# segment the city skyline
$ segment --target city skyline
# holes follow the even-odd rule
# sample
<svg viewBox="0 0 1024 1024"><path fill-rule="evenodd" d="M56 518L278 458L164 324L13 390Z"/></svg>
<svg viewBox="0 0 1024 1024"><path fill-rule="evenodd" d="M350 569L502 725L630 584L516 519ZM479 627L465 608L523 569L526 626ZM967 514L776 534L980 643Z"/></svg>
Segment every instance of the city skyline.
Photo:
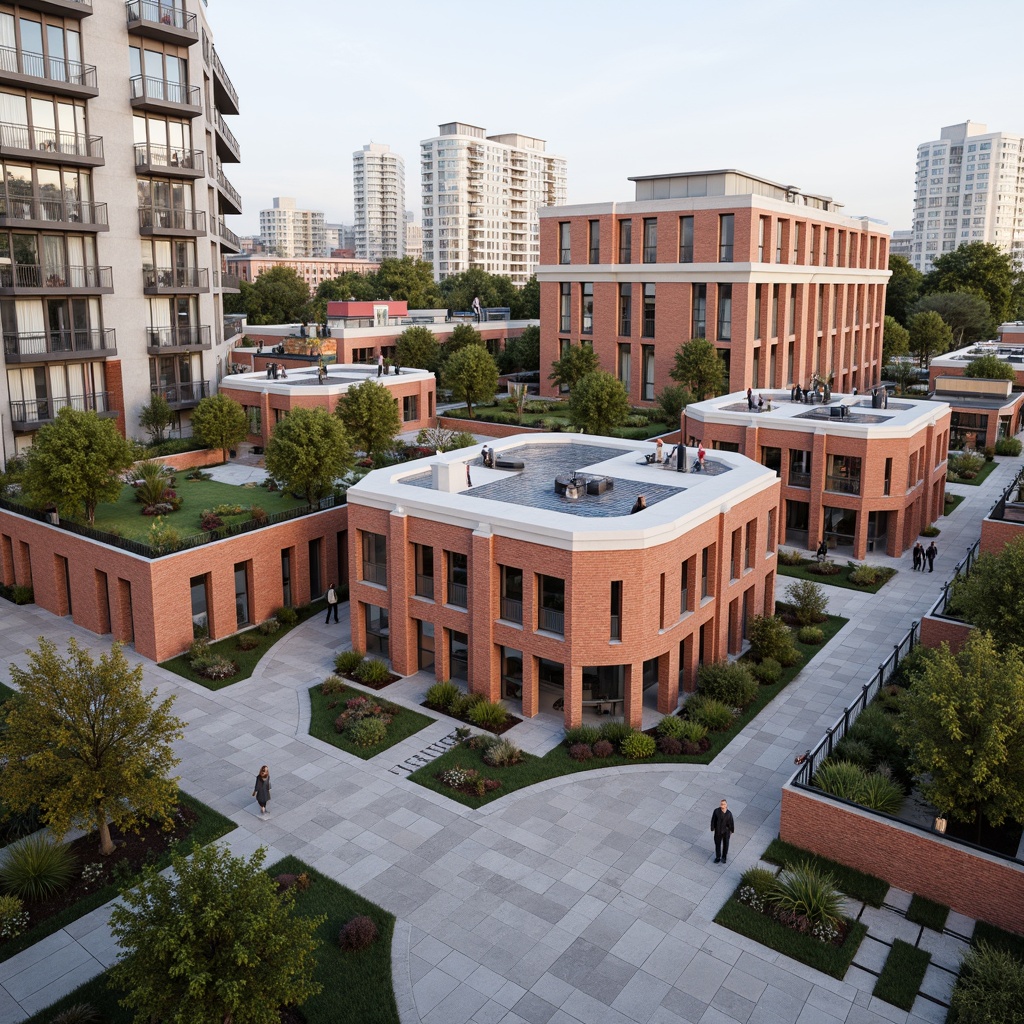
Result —
<svg viewBox="0 0 1024 1024"><path fill-rule="evenodd" d="M489 132L521 131L542 138L569 163L569 203L628 200L631 175L732 167L837 198L847 213L881 218L892 230L911 226L916 146L942 126L975 119L998 131L1024 133L1009 62L991 60L972 69L936 63L949 49L947 34L956 25L956 54L989 53L993 32L1009 33L1022 16L999 0L982 0L967 17L950 3L887 5L873 1L837 12L800 0L764 7L742 2L727 11L656 2L657 31L648 37L621 31L621 7L599 1L582 20L571 6L522 1L516 22L459 0L446 5L443 25L434 13L424 36L423 9L401 0L390 10L386 46L372 7L349 10L343 29L334 29L309 0L290 5L287 19L267 0L240 5L212 0L223 50L245 103L239 137L247 158L237 177L246 207L239 234L258 231L257 212L276 194L294 195L300 207L325 210L327 221L352 223L352 151L370 140L389 144L409 167L409 207L420 217L417 182L418 145L449 119L487 125ZM275 24L274 74L258 56L269 23ZM510 48L499 74L485 52Z"/></svg>

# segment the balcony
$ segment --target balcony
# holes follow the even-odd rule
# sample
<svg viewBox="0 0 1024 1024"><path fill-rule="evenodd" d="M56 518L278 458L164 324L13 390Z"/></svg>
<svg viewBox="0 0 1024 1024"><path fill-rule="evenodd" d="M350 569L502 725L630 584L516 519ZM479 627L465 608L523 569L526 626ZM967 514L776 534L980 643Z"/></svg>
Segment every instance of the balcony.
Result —
<svg viewBox="0 0 1024 1024"><path fill-rule="evenodd" d="M224 273L220 275L219 286L223 292L240 292L240 277L235 274Z"/></svg>
<svg viewBox="0 0 1024 1024"><path fill-rule="evenodd" d="M12 400L10 404L12 426L15 431L32 431L54 420L61 409L68 407L81 411L93 411L103 415L111 414L109 407L109 395L105 392L95 392L90 394L66 396L59 398L40 398L24 400Z"/></svg>
<svg viewBox="0 0 1024 1024"><path fill-rule="evenodd" d="M83 18L93 14L92 0L21 0L20 7L24 10L32 10L43 13L66 16L74 18Z"/></svg>
<svg viewBox="0 0 1024 1024"><path fill-rule="evenodd" d="M805 488L810 488L811 484L811 474L808 472L804 472L791 470L789 474L788 483L789 486Z"/></svg>
<svg viewBox="0 0 1024 1024"><path fill-rule="evenodd" d="M215 118L216 130L215 134L218 158L223 161L235 163L240 162L240 148L237 140L226 124L221 114L217 110Z"/></svg>
<svg viewBox="0 0 1024 1024"><path fill-rule="evenodd" d="M242 214L242 203L240 195L227 179L220 168L218 168L216 180L222 194L221 210L223 213L238 214Z"/></svg>
<svg viewBox="0 0 1024 1024"><path fill-rule="evenodd" d="M523 620L522 600L503 597L500 600L500 615L503 620L510 622L517 623L521 625Z"/></svg>
<svg viewBox="0 0 1024 1024"><path fill-rule="evenodd" d="M196 117L202 114L202 107L199 87L150 76L138 75L129 78L131 104L132 108L173 116Z"/></svg>
<svg viewBox="0 0 1024 1024"><path fill-rule="evenodd" d="M238 95L218 55L215 47L211 47L210 60L214 73L214 99L218 108L229 114L239 114L239 104Z"/></svg>
<svg viewBox="0 0 1024 1024"><path fill-rule="evenodd" d="M200 150L182 149L138 143L134 145L136 170L149 173L154 173L185 178L197 178L205 176L204 153Z"/></svg>
<svg viewBox="0 0 1024 1024"><path fill-rule="evenodd" d="M0 81L30 87L38 87L41 79L47 83L48 90L60 94L86 98L99 95L95 66L60 58L47 58L42 54L22 51L12 47L2 46L0 50Z"/></svg>
<svg viewBox="0 0 1024 1024"><path fill-rule="evenodd" d="M415 581L415 595L430 600L434 599L434 577L421 574L416 574Z"/></svg>
<svg viewBox="0 0 1024 1024"><path fill-rule="evenodd" d="M146 328L147 348L150 355L159 355L174 351L179 352L210 349L211 345L210 326L196 326L186 327L177 327Z"/></svg>
<svg viewBox="0 0 1024 1024"><path fill-rule="evenodd" d="M542 607L539 610L539 616L538 629L560 635L564 635L564 612L548 608Z"/></svg>
<svg viewBox="0 0 1024 1024"><path fill-rule="evenodd" d="M173 409L180 409L197 405L202 399L209 396L210 392L209 381L197 381L186 383L170 383L151 388L151 393L161 395Z"/></svg>
<svg viewBox="0 0 1024 1024"><path fill-rule="evenodd" d="M222 243L221 248L231 250L238 254L241 250L241 243L239 237L225 225L223 218L217 218L214 225L215 230L221 239Z"/></svg>
<svg viewBox="0 0 1024 1024"><path fill-rule="evenodd" d="M9 363L51 362L61 360L80 359L88 355L116 356L115 329L110 328L98 330L76 330L31 332L27 333L5 332L3 336L5 360Z"/></svg>
<svg viewBox="0 0 1024 1024"><path fill-rule="evenodd" d="M159 0L129 0L125 3L128 32L167 42L187 46L200 40L196 16L171 3L164 3Z"/></svg>
<svg viewBox="0 0 1024 1024"><path fill-rule="evenodd" d="M452 606L459 607L464 609L468 607L468 589L466 584L449 581L447 585L447 603Z"/></svg>
<svg viewBox="0 0 1024 1024"><path fill-rule="evenodd" d="M204 293L209 291L209 272L206 268L188 267L143 267L143 289L145 294L150 295L193 293Z"/></svg>
<svg viewBox="0 0 1024 1024"><path fill-rule="evenodd" d="M56 291L89 294L104 294L113 292L111 267L75 266L47 266L24 264L0 265L0 295L19 295L48 294Z"/></svg>
<svg viewBox="0 0 1024 1024"><path fill-rule="evenodd" d="M146 236L183 236L198 237L206 234L206 215L204 211L171 209L163 207L142 206L138 208L140 234Z"/></svg>
<svg viewBox="0 0 1024 1024"><path fill-rule="evenodd" d="M860 477L826 475L825 490L829 491L854 495L860 495Z"/></svg>
<svg viewBox="0 0 1024 1024"><path fill-rule="evenodd" d="M36 128L28 125L2 122L0 126L0 156L14 157L82 166L98 166L104 163L102 137L72 132L61 132L51 128Z"/></svg>
<svg viewBox="0 0 1024 1024"><path fill-rule="evenodd" d="M44 229L59 227L67 229L101 231L108 230L107 205L64 199L7 198L0 195L0 226Z"/></svg>
<svg viewBox="0 0 1024 1024"><path fill-rule="evenodd" d="M379 563L364 561L363 566L363 580L372 583L383 586L387 586L387 568L386 563Z"/></svg>

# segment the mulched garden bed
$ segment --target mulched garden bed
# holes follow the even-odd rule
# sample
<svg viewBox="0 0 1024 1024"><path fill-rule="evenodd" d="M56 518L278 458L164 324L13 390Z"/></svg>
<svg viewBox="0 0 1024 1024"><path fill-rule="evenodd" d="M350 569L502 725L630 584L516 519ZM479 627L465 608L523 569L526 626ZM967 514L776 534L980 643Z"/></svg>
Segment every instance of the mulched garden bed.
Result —
<svg viewBox="0 0 1024 1024"><path fill-rule="evenodd" d="M521 718L508 714L504 724L497 728L492 728L485 726L481 726L473 722L469 717L452 715L444 709L437 707L426 702L422 702L420 706L427 708L436 713L442 714L453 719L461 722L474 728L482 729L495 735L501 735L503 734L522 722Z"/></svg>
<svg viewBox="0 0 1024 1024"><path fill-rule="evenodd" d="M360 686L376 691L382 690L393 683L400 680L403 677L389 673L389 678L385 681L378 683L365 682L356 675L351 673L338 673L342 678L355 683Z"/></svg>
<svg viewBox="0 0 1024 1024"><path fill-rule="evenodd" d="M711 741L709 737L705 737L697 745L689 744L681 744L680 756L699 756L711 748ZM661 737L659 735L657 726L642 731L647 735L653 738L657 743ZM675 717L685 718L681 708L675 712ZM662 753L672 756L673 752L661 750L659 745L658 750ZM685 749L688 747L696 749Z"/></svg>

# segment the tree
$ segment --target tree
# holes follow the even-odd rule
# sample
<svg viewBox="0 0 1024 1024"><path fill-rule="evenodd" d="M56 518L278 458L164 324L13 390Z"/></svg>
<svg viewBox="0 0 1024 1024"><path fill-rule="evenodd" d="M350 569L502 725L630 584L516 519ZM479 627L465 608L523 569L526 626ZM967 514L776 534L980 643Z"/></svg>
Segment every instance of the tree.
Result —
<svg viewBox="0 0 1024 1024"><path fill-rule="evenodd" d="M387 298L407 301L409 309L430 309L441 308L442 302L441 294L433 277L433 267L431 263L409 257L398 259L384 259L373 276L374 298L381 299Z"/></svg>
<svg viewBox="0 0 1024 1024"><path fill-rule="evenodd" d="M101 418L94 411L80 411L65 405L53 422L40 428L27 455L23 485L30 498L38 504L55 506L59 513L72 518L84 513L89 525L94 523L97 503L116 501L121 492L122 482L120 476L134 461L136 453L132 444L119 434L113 420Z"/></svg>
<svg viewBox="0 0 1024 1024"><path fill-rule="evenodd" d="M301 322L305 322L310 315L310 293L308 283L291 267L278 266L264 272L251 284L242 280L238 296L230 296L231 302L225 302L225 312L245 313L250 326Z"/></svg>
<svg viewBox="0 0 1024 1024"><path fill-rule="evenodd" d="M353 460L351 445L341 420L321 408L294 408L288 416L276 425L265 451L265 463L268 473L288 490L304 498L309 506L314 505L333 491L334 482L351 468Z"/></svg>
<svg viewBox="0 0 1024 1024"><path fill-rule="evenodd" d="M443 305L454 310L470 310L473 297L478 297L482 307L507 307L511 308L519 293L509 277L490 274L478 268L474 268L458 274L451 275L443 280L440 285Z"/></svg>
<svg viewBox="0 0 1024 1024"><path fill-rule="evenodd" d="M559 360L552 362L552 371L548 378L555 387L572 389L585 375L600 371L600 362L592 347L585 345L574 346L570 345L565 349Z"/></svg>
<svg viewBox="0 0 1024 1024"><path fill-rule="evenodd" d="M954 292L939 292L926 295L915 303L911 310L912 315L924 311L933 310L939 314L951 329L953 337L953 347L958 348L973 342L993 337L998 325L993 321L988 301L980 295L958 291Z"/></svg>
<svg viewBox="0 0 1024 1024"><path fill-rule="evenodd" d="M920 295L924 278L903 255L889 254L889 268L891 275L887 285L885 314L894 318L900 325L907 326L911 307Z"/></svg>
<svg viewBox="0 0 1024 1024"><path fill-rule="evenodd" d="M983 296L988 302L996 325L1014 318L1019 309L1020 276L1010 255L1001 251L995 244L980 242L964 243L951 252L943 254L935 259L932 271L924 278L924 293L941 292L967 292Z"/></svg>
<svg viewBox="0 0 1024 1024"><path fill-rule="evenodd" d="M952 586L951 600L956 608L963 610L973 625L992 634L1000 644L1024 649L1024 538L1019 537L1007 543L1000 551L981 555L969 573L956 578Z"/></svg>
<svg viewBox="0 0 1024 1024"><path fill-rule="evenodd" d="M569 399L569 415L574 426L590 434L607 434L614 428L621 425L630 414L629 396L622 382L610 373L599 370L585 375L576 382Z"/></svg>
<svg viewBox="0 0 1024 1024"><path fill-rule="evenodd" d="M95 663L89 651L69 639L66 658L61 657L52 641L40 636L38 650L30 651L27 670L11 664L11 676L20 691L6 703L5 729L0 730L0 756L5 760L3 801L15 811L23 811L37 803L49 828L60 838L74 826L96 827L102 856L115 852L109 825L125 830L152 819L169 821L177 801L176 779L168 774L179 762L171 745L182 738L184 723L170 714L174 696L157 704L157 690L142 691L143 665L130 666L118 642Z"/></svg>
<svg viewBox="0 0 1024 1024"><path fill-rule="evenodd" d="M508 339L503 350L499 355L499 367L503 373L511 373L521 371L539 370L540 364L540 328L532 325L523 329L520 336Z"/></svg>
<svg viewBox="0 0 1024 1024"><path fill-rule="evenodd" d="M693 401L693 396L682 384L668 385L656 397L659 411L672 428L678 427L681 420L681 414L684 408Z"/></svg>
<svg viewBox="0 0 1024 1024"><path fill-rule="evenodd" d="M494 360L485 348L472 345L459 350L446 361L442 371L442 380L456 399L465 401L469 418L473 417L473 404L493 398L497 389L497 367Z"/></svg>
<svg viewBox="0 0 1024 1024"><path fill-rule="evenodd" d="M909 357L897 357L893 362L885 366L883 372L887 378L895 383L901 394L906 394L917 381L917 371Z"/></svg>
<svg viewBox="0 0 1024 1024"><path fill-rule="evenodd" d="M174 415L169 404L161 393L154 392L151 397L150 402L145 405L140 414L140 424L149 434L152 442L157 445L163 441L164 431L174 422Z"/></svg>
<svg viewBox="0 0 1024 1024"><path fill-rule="evenodd" d="M909 330L911 351L918 357L920 365L926 366L931 356L948 351L952 344L952 331L939 314L934 311L925 311L914 314L909 320Z"/></svg>
<svg viewBox="0 0 1024 1024"><path fill-rule="evenodd" d="M111 931L126 954L111 970L111 983L127 992L121 1004L135 1011L135 1020L181 1024L278 1024L281 1006L298 1006L321 991L323 985L313 980L319 941L314 935L327 916L303 917L294 913L295 887L283 891L262 867L267 852L262 846L246 860L212 844L190 854L173 855L173 875L147 870L140 884L126 890L110 915Z"/></svg>
<svg viewBox="0 0 1024 1024"><path fill-rule="evenodd" d="M245 440L248 434L248 418L242 405L221 393L201 399L192 414L192 425L193 437L206 447L222 450L224 461L228 459L230 449Z"/></svg>
<svg viewBox="0 0 1024 1024"><path fill-rule="evenodd" d="M1017 647L997 647L990 633L975 629L956 656L944 642L940 648L927 651L916 668L897 723L897 730L910 751L910 760L923 796L944 814L964 823L977 822L979 835L982 817L995 827L1008 819L1024 820L1024 663Z"/></svg>
<svg viewBox="0 0 1024 1024"><path fill-rule="evenodd" d="M396 357L401 366L419 368L432 372L436 371L440 363L440 346L435 335L427 326L412 326L405 329L398 337L396 343Z"/></svg>
<svg viewBox="0 0 1024 1024"><path fill-rule="evenodd" d="M710 396L721 394L725 388L725 364L717 348L710 342L703 338L696 338L682 344L676 351L674 368L670 372L670 377L687 387L698 402Z"/></svg>
<svg viewBox="0 0 1024 1024"><path fill-rule="evenodd" d="M521 288L517 290L513 297L510 309L510 315L512 320L539 319L540 297L539 282L534 274Z"/></svg>
<svg viewBox="0 0 1024 1024"><path fill-rule="evenodd" d="M886 315L884 319L883 338L883 365L892 361L894 357L908 355L910 351L910 336L908 331L890 315Z"/></svg>
<svg viewBox="0 0 1024 1024"><path fill-rule="evenodd" d="M469 324L458 324L452 331L448 338L442 343L440 355L442 366L453 355L468 346L473 346L486 349L484 341L480 333Z"/></svg>
<svg viewBox="0 0 1024 1024"><path fill-rule="evenodd" d="M371 301L382 297L377 294L376 281L374 275L361 274L350 270L338 276L321 282L316 291L315 300L332 301Z"/></svg>
<svg viewBox="0 0 1024 1024"><path fill-rule="evenodd" d="M970 378L1014 381L1016 377L1015 369L1008 363L994 354L990 353L970 360L964 368L964 376Z"/></svg>
<svg viewBox="0 0 1024 1024"><path fill-rule="evenodd" d="M395 438L402 428L397 403L389 388L372 379L366 379L359 385L351 388L339 399L336 411L354 445L376 461L393 447Z"/></svg>

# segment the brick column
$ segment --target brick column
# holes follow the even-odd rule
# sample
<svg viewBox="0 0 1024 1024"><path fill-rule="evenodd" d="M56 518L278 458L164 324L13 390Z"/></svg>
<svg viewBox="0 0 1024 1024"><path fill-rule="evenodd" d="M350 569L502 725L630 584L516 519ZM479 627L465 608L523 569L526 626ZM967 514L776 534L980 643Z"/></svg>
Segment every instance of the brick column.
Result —
<svg viewBox="0 0 1024 1024"><path fill-rule="evenodd" d="M633 727L639 729L642 725L643 695L642 687L643 677L643 666L641 662L625 665L624 692L624 720Z"/></svg>
<svg viewBox="0 0 1024 1024"><path fill-rule="evenodd" d="M524 718L533 717L539 712L539 690L535 658L524 651L523 657L522 676L522 706Z"/></svg>
<svg viewBox="0 0 1024 1024"><path fill-rule="evenodd" d="M408 541L408 518L403 509L397 508L389 514L388 533L388 591L386 598L389 614L389 651L393 669L397 674L408 675L416 671L415 642L415 631L409 615L409 603L405 596L415 591L410 586L412 579L410 568L410 558L411 546Z"/></svg>
<svg viewBox="0 0 1024 1024"><path fill-rule="evenodd" d="M815 550L821 542L824 526L823 510L826 472L827 467L826 432L822 427L812 436L811 471L811 484L808 494L809 507L808 530L808 550Z"/></svg>
<svg viewBox="0 0 1024 1024"><path fill-rule="evenodd" d="M660 656L659 661L658 688L658 712L664 715L672 714L677 708L679 696L679 647L677 642L670 646L668 651Z"/></svg>
<svg viewBox="0 0 1024 1024"><path fill-rule="evenodd" d="M564 723L566 728L578 726L582 723L582 665L566 665L565 669L564 682Z"/></svg>
<svg viewBox="0 0 1024 1024"><path fill-rule="evenodd" d="M494 535L481 528L472 533L469 560L470 585L471 633L469 637L469 677L472 683L471 690L484 694L489 701L500 700L500 673L495 666L493 635L493 625L497 617L497 602L498 588L495 578Z"/></svg>

